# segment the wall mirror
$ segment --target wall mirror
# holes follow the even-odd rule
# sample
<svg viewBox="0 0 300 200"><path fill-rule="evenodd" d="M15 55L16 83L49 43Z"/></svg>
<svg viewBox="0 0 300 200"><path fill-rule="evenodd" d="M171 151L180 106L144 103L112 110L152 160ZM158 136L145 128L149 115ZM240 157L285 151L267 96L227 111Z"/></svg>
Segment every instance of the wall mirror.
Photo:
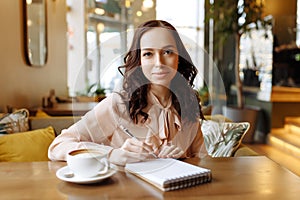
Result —
<svg viewBox="0 0 300 200"><path fill-rule="evenodd" d="M45 65L47 60L47 27L46 20L47 13L46 4L46 0L22 0L23 4L24 22L24 33L25 39L24 37L25 46L24 44L25 50L25 59L28 65L33 66L40 67Z"/></svg>

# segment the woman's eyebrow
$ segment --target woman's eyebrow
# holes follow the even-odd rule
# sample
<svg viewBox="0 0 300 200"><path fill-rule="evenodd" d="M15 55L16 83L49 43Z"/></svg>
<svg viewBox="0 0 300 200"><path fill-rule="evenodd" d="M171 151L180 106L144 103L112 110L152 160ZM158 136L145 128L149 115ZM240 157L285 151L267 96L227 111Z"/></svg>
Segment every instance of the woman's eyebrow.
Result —
<svg viewBox="0 0 300 200"><path fill-rule="evenodd" d="M147 51L155 49L156 48L145 47L147 48L141 48L142 51Z"/></svg>
<svg viewBox="0 0 300 200"><path fill-rule="evenodd" d="M161 49L175 48L175 49L177 48L173 45L167 45L165 46L164 46L160 48L148 47L142 48L140 49L144 51L147 50Z"/></svg>
<svg viewBox="0 0 300 200"><path fill-rule="evenodd" d="M172 45L167 45L161 48L163 49L172 48L176 48L176 46Z"/></svg>

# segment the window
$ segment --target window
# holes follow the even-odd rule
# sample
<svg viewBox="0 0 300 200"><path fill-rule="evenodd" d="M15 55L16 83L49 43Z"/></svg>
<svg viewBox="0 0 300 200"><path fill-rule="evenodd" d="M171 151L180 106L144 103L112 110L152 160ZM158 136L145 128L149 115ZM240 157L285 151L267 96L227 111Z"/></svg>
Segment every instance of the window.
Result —
<svg viewBox="0 0 300 200"><path fill-rule="evenodd" d="M143 9L132 6L145 6L144 4L138 5L138 1L133 5L130 0L121 1L109 0L68 0L67 3L70 8L67 15L68 29L68 84L70 96L87 95L87 88L96 83L100 83L101 87L106 88L108 93L112 91L122 77L116 68L122 64L123 58L132 37L131 33L133 29L133 25L138 21L138 17L134 11ZM203 62L204 30L204 0L190 0L183 3L179 0L156 0L156 4L152 1L156 6L156 13L157 19L163 19L168 21L175 26L181 35L184 42L196 66L198 66L199 74L203 72ZM196 86L203 83L200 79L196 78ZM151 3L150 9L155 9ZM169 8L172 4L172 9Z"/></svg>
<svg viewBox="0 0 300 200"><path fill-rule="evenodd" d="M204 4L204 0L190 0L183 3L181 0L157 0L156 5L156 11L157 19L165 20L169 22L176 27L186 47L189 52L194 63L197 66L199 73L195 81L195 87L200 88L203 83L203 78L201 75L204 71L204 49L204 17L205 11ZM172 9L169 8L172 7Z"/></svg>

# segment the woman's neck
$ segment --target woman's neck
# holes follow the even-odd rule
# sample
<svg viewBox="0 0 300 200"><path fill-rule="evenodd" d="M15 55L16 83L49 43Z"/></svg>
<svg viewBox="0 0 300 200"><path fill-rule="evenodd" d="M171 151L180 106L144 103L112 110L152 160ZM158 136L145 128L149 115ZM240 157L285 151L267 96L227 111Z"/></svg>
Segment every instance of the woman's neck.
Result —
<svg viewBox="0 0 300 200"><path fill-rule="evenodd" d="M161 105L165 107L168 104L171 93L169 89L166 87L159 85L153 85L153 83L150 87L151 92L154 94L159 101Z"/></svg>

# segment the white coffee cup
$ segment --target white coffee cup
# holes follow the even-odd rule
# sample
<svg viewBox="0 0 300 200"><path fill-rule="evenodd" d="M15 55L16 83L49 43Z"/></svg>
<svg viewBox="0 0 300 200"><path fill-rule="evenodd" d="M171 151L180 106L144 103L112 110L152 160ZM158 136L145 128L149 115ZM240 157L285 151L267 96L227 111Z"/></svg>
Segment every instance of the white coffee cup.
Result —
<svg viewBox="0 0 300 200"><path fill-rule="evenodd" d="M109 163L106 152L94 149L77 149L79 150L70 151L67 155L67 162L68 166L73 173L77 176L81 177L86 178L94 177L100 174L105 174L108 172L109 168Z"/></svg>

